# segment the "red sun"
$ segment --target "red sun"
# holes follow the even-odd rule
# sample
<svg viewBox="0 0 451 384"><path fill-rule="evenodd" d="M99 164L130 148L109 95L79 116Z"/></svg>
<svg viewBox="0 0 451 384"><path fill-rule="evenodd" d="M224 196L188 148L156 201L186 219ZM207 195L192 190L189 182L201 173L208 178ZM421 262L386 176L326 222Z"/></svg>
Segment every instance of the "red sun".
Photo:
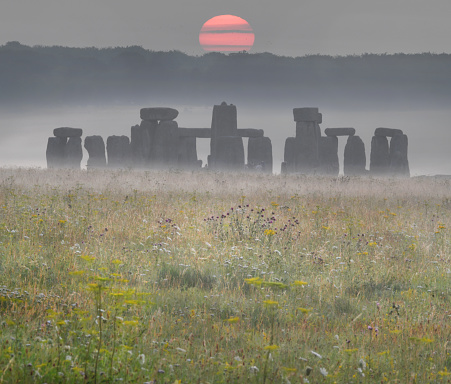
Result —
<svg viewBox="0 0 451 384"><path fill-rule="evenodd" d="M210 19L203 25L199 34L199 41L203 49L206 51L233 52L246 51L250 50L254 44L255 36L251 27L247 21L237 16L231 15L220 15Z"/></svg>

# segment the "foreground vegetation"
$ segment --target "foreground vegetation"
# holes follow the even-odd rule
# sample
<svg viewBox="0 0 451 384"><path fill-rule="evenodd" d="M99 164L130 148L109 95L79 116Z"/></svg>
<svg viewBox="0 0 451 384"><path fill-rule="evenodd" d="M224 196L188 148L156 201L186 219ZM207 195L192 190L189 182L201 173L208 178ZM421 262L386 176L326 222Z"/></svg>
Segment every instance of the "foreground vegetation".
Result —
<svg viewBox="0 0 451 384"><path fill-rule="evenodd" d="M276 382L281 383L430 383L451 381L451 355L450 257L451 197L450 180L430 178L402 180L308 178L300 176L229 175L208 173L10 170L0 170L0 383L69 383L73 382L190 383Z"/></svg>

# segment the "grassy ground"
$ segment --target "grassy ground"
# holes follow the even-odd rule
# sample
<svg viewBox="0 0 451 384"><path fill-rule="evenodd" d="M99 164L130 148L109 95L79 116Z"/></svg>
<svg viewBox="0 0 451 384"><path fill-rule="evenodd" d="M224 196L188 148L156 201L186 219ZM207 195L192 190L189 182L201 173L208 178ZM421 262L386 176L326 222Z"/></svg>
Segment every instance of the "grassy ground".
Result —
<svg viewBox="0 0 451 384"><path fill-rule="evenodd" d="M144 383L309 383L430 383L451 381L451 274L449 229L451 225L451 184L449 179L425 178L398 180L249 175L231 175L207 173L39 170L1 169L0 182L0 383L117 382Z"/></svg>

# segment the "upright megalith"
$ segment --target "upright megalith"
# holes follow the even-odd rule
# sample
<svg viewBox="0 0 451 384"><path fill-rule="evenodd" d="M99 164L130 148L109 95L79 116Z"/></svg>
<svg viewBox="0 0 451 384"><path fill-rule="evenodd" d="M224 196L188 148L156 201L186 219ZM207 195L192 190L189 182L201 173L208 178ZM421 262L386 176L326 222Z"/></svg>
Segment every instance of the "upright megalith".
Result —
<svg viewBox="0 0 451 384"><path fill-rule="evenodd" d="M273 167L272 144L270 138L261 136L263 137L250 137L248 141L248 169L254 170L261 171L265 173L272 173Z"/></svg>
<svg viewBox="0 0 451 384"><path fill-rule="evenodd" d="M387 136L378 134L378 135L375 134L372 138L371 144L370 165L370 172L372 175L379 176L387 175L389 170L390 160L389 142L388 141ZM380 133L381 131L375 130Z"/></svg>
<svg viewBox="0 0 451 384"><path fill-rule="evenodd" d="M46 152L47 168L64 168L65 147L67 142L67 137L49 137Z"/></svg>
<svg viewBox="0 0 451 384"><path fill-rule="evenodd" d="M410 172L408 158L408 137L404 134L397 134L392 137L390 144L390 174L393 176L410 177Z"/></svg>
<svg viewBox="0 0 451 384"><path fill-rule="evenodd" d="M210 153L208 166L212 169L226 169L230 170L232 165L240 169L244 169L244 149L242 137L238 136L237 119L237 111L236 106L232 104L228 105L225 101L220 104L213 107L211 130ZM242 163L238 163L241 159L241 157L232 159L235 154L240 154L243 147L243 154ZM221 139L226 136L229 139Z"/></svg>
<svg viewBox="0 0 451 384"><path fill-rule="evenodd" d="M180 168L185 169L191 170L203 167L202 166L202 160L198 160L197 153L197 148L196 137L186 137L182 136L179 138L178 157L178 163Z"/></svg>
<svg viewBox="0 0 451 384"><path fill-rule="evenodd" d="M54 137L49 138L46 152L47 164L48 168L64 168L79 169L83 155L82 147L81 143L82 129L78 128L61 127L53 129Z"/></svg>
<svg viewBox="0 0 451 384"><path fill-rule="evenodd" d="M88 159L87 164L88 169L93 168L102 168L106 167L106 162L105 145L104 141L102 137L97 135L92 136L87 136L84 141L84 146L87 151L89 155Z"/></svg>
<svg viewBox="0 0 451 384"><path fill-rule="evenodd" d="M158 168L170 168L177 167L178 163L178 155L179 135L177 122L173 121L168 121L160 121L158 125L155 129L151 144L151 155L150 157L152 164Z"/></svg>
<svg viewBox="0 0 451 384"><path fill-rule="evenodd" d="M126 136L117 136L113 135L108 137L106 146L107 150L108 162L108 168L127 168L131 166L130 159L130 139Z"/></svg>
<svg viewBox="0 0 451 384"><path fill-rule="evenodd" d="M365 148L364 144L362 140L359 136L349 136L346 143L344 153L344 175L355 176L366 175L366 159Z"/></svg>
<svg viewBox="0 0 451 384"><path fill-rule="evenodd" d="M327 136L325 137L320 137L319 142L319 164L318 173L329 176L338 176L339 172L338 146L338 140L337 136Z"/></svg>
<svg viewBox="0 0 451 384"><path fill-rule="evenodd" d="M318 108L293 108L294 121L296 122L296 135L295 139L289 141L289 149L284 151L286 156L283 167L285 172L315 173L319 165L319 140L321 136L321 131L319 125L322 121L322 114L318 112Z"/></svg>

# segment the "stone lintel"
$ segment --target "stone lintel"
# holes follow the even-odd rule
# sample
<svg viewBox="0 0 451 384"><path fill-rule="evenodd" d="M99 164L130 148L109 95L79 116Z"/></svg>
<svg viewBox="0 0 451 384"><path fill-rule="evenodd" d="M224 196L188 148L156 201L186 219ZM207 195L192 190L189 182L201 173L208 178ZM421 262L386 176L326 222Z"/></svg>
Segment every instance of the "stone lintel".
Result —
<svg viewBox="0 0 451 384"><path fill-rule="evenodd" d="M354 136L355 134L355 129L353 128L326 128L324 132L326 135L331 137L334 136Z"/></svg>
<svg viewBox="0 0 451 384"><path fill-rule="evenodd" d="M402 135L403 133L403 131L399 129L385 128L379 127L381 128L376 128L375 131L374 135L377 136L381 136L392 137L396 135Z"/></svg>

